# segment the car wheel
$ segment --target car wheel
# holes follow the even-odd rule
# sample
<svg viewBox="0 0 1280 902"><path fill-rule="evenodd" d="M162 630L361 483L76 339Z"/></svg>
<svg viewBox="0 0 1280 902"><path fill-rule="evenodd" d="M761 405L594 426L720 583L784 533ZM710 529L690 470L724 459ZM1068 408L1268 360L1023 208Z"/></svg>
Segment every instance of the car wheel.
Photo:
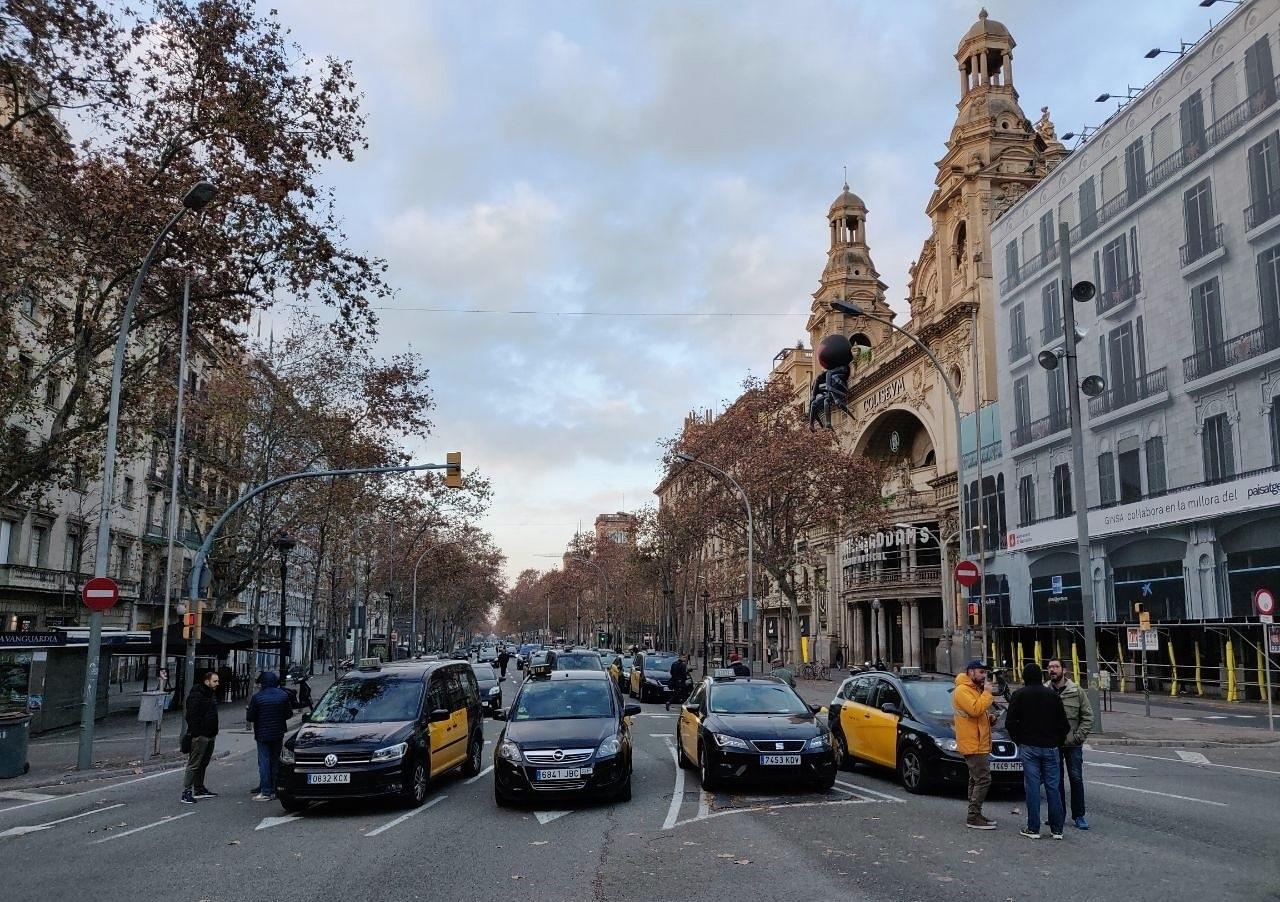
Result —
<svg viewBox="0 0 1280 902"><path fill-rule="evenodd" d="M854 771L856 766L856 759L848 750L842 730L837 729L832 732L833 745L836 756L837 771Z"/></svg>
<svg viewBox="0 0 1280 902"><path fill-rule="evenodd" d="M899 779L906 790L914 794L922 794L928 790L930 782L924 761L919 752L913 749L907 749L902 751L899 757L898 771Z"/></svg>
<svg viewBox="0 0 1280 902"><path fill-rule="evenodd" d="M830 777L826 777L820 778L814 785L817 792L830 792L834 787L836 779L834 772Z"/></svg>
<svg viewBox="0 0 1280 902"><path fill-rule="evenodd" d="M509 808L512 804L512 800L504 794L495 779L494 788L494 794L495 804L501 808Z"/></svg>
<svg viewBox="0 0 1280 902"><path fill-rule="evenodd" d="M690 769L692 765L684 752L680 738L679 725L677 724L675 739L675 744L677 755L677 764L680 769Z"/></svg>
<svg viewBox="0 0 1280 902"><path fill-rule="evenodd" d="M712 771L708 761L709 756L706 753L704 748L700 745L699 750L699 773L702 790L710 792L719 788L719 781Z"/></svg>
<svg viewBox="0 0 1280 902"><path fill-rule="evenodd" d="M468 751L467 759L462 768L462 775L466 777L473 777L479 774L483 766L483 740L478 732L472 739Z"/></svg>
<svg viewBox="0 0 1280 902"><path fill-rule="evenodd" d="M402 791L402 801L406 806L414 808L420 807L425 801L428 787L428 774L426 764L420 757L416 757L411 766L407 782Z"/></svg>
<svg viewBox="0 0 1280 902"><path fill-rule="evenodd" d="M310 806L310 802L299 800L289 795L281 793L277 794L277 798L286 812L291 814L304 812Z"/></svg>

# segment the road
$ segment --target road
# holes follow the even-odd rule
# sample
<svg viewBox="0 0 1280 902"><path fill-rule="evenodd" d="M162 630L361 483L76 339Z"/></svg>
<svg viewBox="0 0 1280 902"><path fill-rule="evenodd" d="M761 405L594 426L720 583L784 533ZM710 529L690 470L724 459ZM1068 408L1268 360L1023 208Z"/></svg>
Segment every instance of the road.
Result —
<svg viewBox="0 0 1280 902"><path fill-rule="evenodd" d="M1280 748L1185 750L1164 748L1091 750L1086 756L1091 832L1069 829L1065 843L1020 838L1022 799L1006 794L989 801L986 812L1001 824L994 833L966 830L963 800L951 795L911 796L887 774L860 769L842 774L834 792L823 796L806 792L701 792L692 771L677 770L673 753L674 716L651 704L634 721L634 800L624 804L576 804L547 809L496 809L491 774L441 779L423 808L408 811L387 805L322 805L299 817L286 816L277 804L250 801L255 765L246 749L214 762L207 781L222 796L191 807L178 804L180 770L24 793L0 793L0 859L5 861L0 897L12 902L83 897L90 888L95 902L147 899L222 900L486 900L502 898L651 901L719 898L896 899L1241 899L1280 899L1280 861L1274 818L1280 799ZM501 723L486 724L487 759Z"/></svg>

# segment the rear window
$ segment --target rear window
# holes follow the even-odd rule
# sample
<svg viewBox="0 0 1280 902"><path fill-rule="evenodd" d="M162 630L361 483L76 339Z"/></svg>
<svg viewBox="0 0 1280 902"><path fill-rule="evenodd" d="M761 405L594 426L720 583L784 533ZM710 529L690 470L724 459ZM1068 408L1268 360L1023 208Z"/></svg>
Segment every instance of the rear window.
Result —
<svg viewBox="0 0 1280 902"><path fill-rule="evenodd" d="M654 655L644 657L643 668L646 671L656 671L669 672L672 665L677 658L673 655Z"/></svg>
<svg viewBox="0 0 1280 902"><path fill-rule="evenodd" d="M516 721L614 717L613 697L614 691L607 681L591 680L548 680L525 683L513 707L510 719Z"/></svg>
<svg viewBox="0 0 1280 902"><path fill-rule="evenodd" d="M312 722L325 723L386 722L414 720L419 714L424 686L421 680L399 679L387 677L369 679L341 680L327 690L316 705L311 717Z"/></svg>
<svg viewBox="0 0 1280 902"><path fill-rule="evenodd" d="M477 680L496 680L497 676L493 667L488 665L478 664L472 666L472 670Z"/></svg>
<svg viewBox="0 0 1280 902"><path fill-rule="evenodd" d="M560 653L557 657L557 668L561 670L590 670L599 671L603 669L599 656L593 653Z"/></svg>

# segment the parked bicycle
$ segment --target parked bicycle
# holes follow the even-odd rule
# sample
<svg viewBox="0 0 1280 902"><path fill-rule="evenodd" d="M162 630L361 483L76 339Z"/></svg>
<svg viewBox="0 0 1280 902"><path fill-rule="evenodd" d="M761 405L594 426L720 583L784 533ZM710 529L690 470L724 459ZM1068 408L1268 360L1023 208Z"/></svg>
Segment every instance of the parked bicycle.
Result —
<svg viewBox="0 0 1280 902"><path fill-rule="evenodd" d="M820 661L808 662L801 665L797 673L797 678L808 680L819 680L830 681L830 669L826 662Z"/></svg>

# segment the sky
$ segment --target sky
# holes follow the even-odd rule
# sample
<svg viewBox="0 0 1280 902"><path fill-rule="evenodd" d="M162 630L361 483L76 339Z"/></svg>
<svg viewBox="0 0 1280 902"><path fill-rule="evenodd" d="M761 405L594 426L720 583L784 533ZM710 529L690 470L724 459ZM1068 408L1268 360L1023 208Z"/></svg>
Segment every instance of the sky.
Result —
<svg viewBox="0 0 1280 902"><path fill-rule="evenodd" d="M676 435L689 411L722 407L749 374L767 375L774 354L800 340L827 249L826 213L844 178L868 205L868 242L894 308L906 312L906 273L930 230L924 211L959 99L955 46L976 18L980 4L950 0L846 0L839 2L744 0L435 3L416 0L281 0L272 4L307 55L350 59L365 99L370 147L352 164L335 162L324 170L354 249L386 258L396 298L380 315L380 353L415 350L428 366L437 403L432 434L406 441L416 460L440 460L453 449L492 480L495 495L485 524L507 556L511 579L526 567L548 569L579 527L591 529L596 514L655 504L661 439ZM1200 8L1195 0L1008 1L988 8L1015 36L1014 81L1024 113L1034 121L1047 104L1060 134L1100 123L1117 107L1092 98L1149 82L1173 57L1145 60L1146 50L1195 40L1232 7Z"/></svg>

